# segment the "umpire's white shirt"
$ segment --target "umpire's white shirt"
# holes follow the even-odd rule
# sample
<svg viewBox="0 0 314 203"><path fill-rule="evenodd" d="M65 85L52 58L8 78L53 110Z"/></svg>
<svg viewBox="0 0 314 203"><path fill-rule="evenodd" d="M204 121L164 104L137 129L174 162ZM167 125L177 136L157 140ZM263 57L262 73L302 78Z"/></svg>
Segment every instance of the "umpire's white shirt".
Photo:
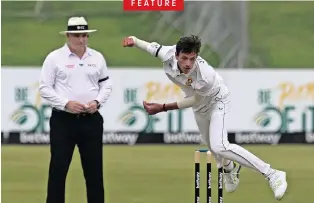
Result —
<svg viewBox="0 0 314 203"><path fill-rule="evenodd" d="M85 54L81 59L73 53L70 50L66 43L64 46L49 53L44 62L43 65L40 78L39 91L42 97L48 101L52 107L54 107L60 110L65 110L65 106L68 101L76 101L85 104L93 100L97 100L100 104L104 104L111 94L112 88L108 73L106 62L102 54L95 50L87 48Z"/></svg>

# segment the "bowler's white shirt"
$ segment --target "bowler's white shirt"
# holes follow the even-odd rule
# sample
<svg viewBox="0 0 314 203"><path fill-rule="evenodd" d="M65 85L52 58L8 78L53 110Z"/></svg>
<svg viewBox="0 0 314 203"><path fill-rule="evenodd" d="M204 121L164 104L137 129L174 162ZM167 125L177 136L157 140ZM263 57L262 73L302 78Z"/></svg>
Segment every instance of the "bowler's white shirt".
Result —
<svg viewBox="0 0 314 203"><path fill-rule="evenodd" d="M199 56L197 57L196 62L189 74L180 73L175 55L176 49L176 45L170 46L163 46L153 42L148 46L148 52L156 57L159 57L162 61L164 70L167 76L172 82L180 87L187 97L193 96L195 94L203 96L203 99L197 104L192 107L196 112L207 113L210 109L211 105L215 100L223 98L229 94L229 90L228 89L223 82L223 80L214 69L213 67L209 65L206 61Z"/></svg>
<svg viewBox="0 0 314 203"><path fill-rule="evenodd" d="M51 106L61 110L65 110L65 106L68 101L76 101L85 104L93 100L97 100L101 104L105 103L111 94L112 88L109 77L106 62L102 54L93 49L87 48L85 54L81 59L69 50L67 43L64 46L49 53L43 64L39 84L39 91L42 97L48 101Z"/></svg>

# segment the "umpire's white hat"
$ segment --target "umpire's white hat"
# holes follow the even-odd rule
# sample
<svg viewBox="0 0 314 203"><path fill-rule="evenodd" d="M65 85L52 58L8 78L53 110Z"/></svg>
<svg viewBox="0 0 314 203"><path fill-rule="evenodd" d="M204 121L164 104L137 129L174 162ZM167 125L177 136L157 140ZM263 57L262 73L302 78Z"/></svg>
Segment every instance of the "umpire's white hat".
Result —
<svg viewBox="0 0 314 203"><path fill-rule="evenodd" d="M91 31L88 27L88 24L84 17L70 17L68 21L67 30L65 31L61 31L60 34L73 33L89 33L97 31L97 30L92 29Z"/></svg>

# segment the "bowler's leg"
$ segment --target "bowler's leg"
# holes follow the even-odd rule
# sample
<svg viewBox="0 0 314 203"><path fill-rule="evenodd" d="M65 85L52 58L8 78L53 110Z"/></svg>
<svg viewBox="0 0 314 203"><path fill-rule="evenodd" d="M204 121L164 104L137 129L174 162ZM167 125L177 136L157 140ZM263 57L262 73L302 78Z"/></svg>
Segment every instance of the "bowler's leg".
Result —
<svg viewBox="0 0 314 203"><path fill-rule="evenodd" d="M253 169L261 173L270 180L270 186L271 186L277 199L281 199L286 191L287 185L286 180L286 176L285 172L277 171L271 168L270 164L266 163L256 156L247 150L242 147L238 145L229 143L228 139L227 130L227 121L228 115L227 111L228 107L227 108L228 103L224 103L222 100L215 105L214 110L211 116L210 133L210 142L212 151L217 154L227 159L237 162L242 165Z"/></svg>
<svg viewBox="0 0 314 203"><path fill-rule="evenodd" d="M81 161L84 174L87 192L87 199L88 203L104 203L104 196L103 173L103 142L102 144L103 136L103 120L100 114L97 112L90 117L82 118L81 126L82 132L79 137L78 146L81 158Z"/></svg>
<svg viewBox="0 0 314 203"><path fill-rule="evenodd" d="M208 148L211 152L215 158L217 165L218 168L222 167L223 161L222 157L221 157L213 152L210 147L210 140L209 129L210 123L209 116L207 115L202 115L198 113L194 113L194 116L203 141Z"/></svg>
<svg viewBox="0 0 314 203"><path fill-rule="evenodd" d="M227 125L228 113L226 112L228 107L224 102L218 102L214 107L213 113L211 115L210 133L210 137L211 149L216 153L230 160L236 161L242 165L256 170L263 174L267 174L270 168L269 164L264 162L260 159L242 147L238 145L229 143L228 138Z"/></svg>

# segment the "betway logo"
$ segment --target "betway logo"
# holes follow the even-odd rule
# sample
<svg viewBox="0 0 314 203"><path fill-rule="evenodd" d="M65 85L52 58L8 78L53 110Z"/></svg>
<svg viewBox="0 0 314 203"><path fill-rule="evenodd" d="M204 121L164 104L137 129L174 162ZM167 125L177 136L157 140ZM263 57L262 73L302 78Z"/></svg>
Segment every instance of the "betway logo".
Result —
<svg viewBox="0 0 314 203"><path fill-rule="evenodd" d="M198 172L197 171L196 178L197 176L196 181L196 188L199 189L200 187L200 173Z"/></svg>
<svg viewBox="0 0 314 203"><path fill-rule="evenodd" d="M223 174L221 173L219 173L219 181L218 186L219 184L219 189L223 189Z"/></svg>
<svg viewBox="0 0 314 203"><path fill-rule="evenodd" d="M252 144L256 143L261 144L274 144L272 145L278 144L281 137L281 134L275 134L257 133L236 133L235 135L235 139L236 143L241 144Z"/></svg>
<svg viewBox="0 0 314 203"><path fill-rule="evenodd" d="M31 134L21 133L20 136L20 143L25 144L47 144L51 141L50 140L49 134Z"/></svg>
<svg viewBox="0 0 314 203"><path fill-rule="evenodd" d="M167 143L183 143L192 144L196 143L198 144L202 142L200 134L190 133L165 133L164 136L164 142Z"/></svg>
<svg viewBox="0 0 314 203"><path fill-rule="evenodd" d="M103 143L112 144L125 144L132 145L136 144L136 142L138 138L138 134L136 133L104 133L103 138Z"/></svg>

